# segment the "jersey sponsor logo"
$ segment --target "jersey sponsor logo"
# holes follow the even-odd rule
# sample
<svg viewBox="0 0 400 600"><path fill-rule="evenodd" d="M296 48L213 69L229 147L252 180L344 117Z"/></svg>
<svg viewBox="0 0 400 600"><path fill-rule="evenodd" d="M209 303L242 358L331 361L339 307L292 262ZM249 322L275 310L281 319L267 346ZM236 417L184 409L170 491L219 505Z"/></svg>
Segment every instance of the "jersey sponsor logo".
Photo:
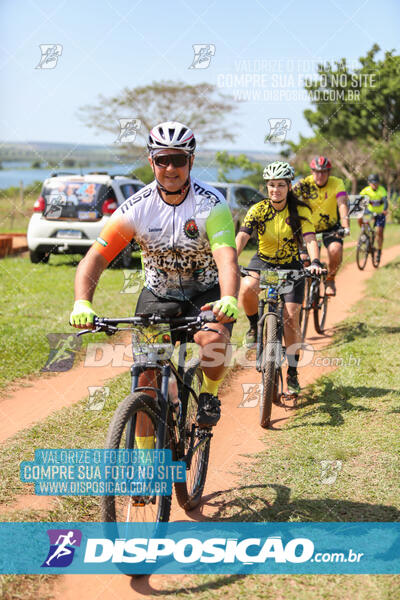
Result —
<svg viewBox="0 0 400 600"><path fill-rule="evenodd" d="M162 230L162 229L160 226L159 228L155 227L153 228L148 228L148 231L151 232L161 232Z"/></svg>
<svg viewBox="0 0 400 600"><path fill-rule="evenodd" d="M100 237L97 237L96 241L102 245L102 246L106 247L108 244L108 242L104 240Z"/></svg>
<svg viewBox="0 0 400 600"><path fill-rule="evenodd" d="M216 194L211 191L212 190L207 190L196 183L195 182L193 186L196 194L199 194L207 197L208 198L213 200L215 205L216 204L220 202L220 201Z"/></svg>
<svg viewBox="0 0 400 600"><path fill-rule="evenodd" d="M186 236L190 239L195 239L199 237L199 230L197 225L194 219L190 219L185 222L184 228L184 232Z"/></svg>
<svg viewBox="0 0 400 600"><path fill-rule="evenodd" d="M143 192L139 195L134 195L130 198L125 201L121 206L121 210L122 214L125 214L129 209L131 207L135 204L141 200L150 196L152 192L152 188L148 188L145 192Z"/></svg>

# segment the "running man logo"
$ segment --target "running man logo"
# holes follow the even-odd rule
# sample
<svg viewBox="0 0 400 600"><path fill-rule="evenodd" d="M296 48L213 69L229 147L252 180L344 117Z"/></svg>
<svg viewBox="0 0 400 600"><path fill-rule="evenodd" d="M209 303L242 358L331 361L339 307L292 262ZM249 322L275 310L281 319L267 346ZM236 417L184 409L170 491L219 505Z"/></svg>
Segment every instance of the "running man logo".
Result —
<svg viewBox="0 0 400 600"><path fill-rule="evenodd" d="M52 190L46 199L46 207L43 215L47 218L52 218L56 219L60 217L62 212L62 207L67 205L66 194L62 193L57 190Z"/></svg>
<svg viewBox="0 0 400 600"><path fill-rule="evenodd" d="M86 409L96 411L103 410L106 401L109 396L110 392L110 388L106 386L88 386L89 395L88 404Z"/></svg>
<svg viewBox="0 0 400 600"><path fill-rule="evenodd" d="M47 531L49 538L50 546L48 554L41 567L56 567L56 568L69 566L72 562L74 557L75 548L80 546L82 538L82 532L77 529L67 530L69 529L52 529Z"/></svg>
<svg viewBox="0 0 400 600"><path fill-rule="evenodd" d="M189 67L189 69L205 69L209 67L211 60L211 58L215 55L216 47L214 44L193 44L194 56L192 63Z"/></svg>
<svg viewBox="0 0 400 600"><path fill-rule="evenodd" d="M261 392L262 384L242 383L243 394L243 398L241 402L237 407L244 407L248 408L248 407L252 408L258 405L261 397Z"/></svg>
<svg viewBox="0 0 400 600"><path fill-rule="evenodd" d="M45 365L41 370L43 372L62 372L70 370L74 363L75 356L81 346L82 342L81 338L76 336L74 333L68 334L51 333L46 335L50 346L50 350L48 359Z"/></svg>
<svg viewBox="0 0 400 600"><path fill-rule="evenodd" d="M321 483L326 484L333 484L336 480L339 473L342 467L342 461L338 460L320 460L321 470Z"/></svg>
<svg viewBox="0 0 400 600"><path fill-rule="evenodd" d="M271 143L281 143L285 141L287 133L291 127L291 120L287 118L275 118L267 120L269 121L270 130L264 141Z"/></svg>
<svg viewBox="0 0 400 600"><path fill-rule="evenodd" d="M144 273L140 268L135 270L123 270L124 280L123 288L120 293L130 294L134 294L138 292L143 286L144 282Z"/></svg>
<svg viewBox="0 0 400 600"><path fill-rule="evenodd" d="M138 130L141 128L141 123L140 119L132 118L120 118L119 121L120 131L119 135L117 139L114 143L119 144L128 143L132 143L135 141Z"/></svg>
<svg viewBox="0 0 400 600"><path fill-rule="evenodd" d="M41 58L39 64L34 68L39 69L54 69L57 65L59 56L61 56L63 48L62 44L40 44L39 47L41 51Z"/></svg>

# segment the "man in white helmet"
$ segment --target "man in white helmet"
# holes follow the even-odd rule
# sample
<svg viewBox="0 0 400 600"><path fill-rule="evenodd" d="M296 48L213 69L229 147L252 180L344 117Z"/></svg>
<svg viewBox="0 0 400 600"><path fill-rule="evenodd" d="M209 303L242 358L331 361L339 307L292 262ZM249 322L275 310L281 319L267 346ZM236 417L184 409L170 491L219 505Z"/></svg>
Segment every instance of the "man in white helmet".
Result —
<svg viewBox="0 0 400 600"><path fill-rule="evenodd" d="M238 317L237 296L239 284L239 274L232 216L223 196L214 188L190 176L196 144L193 132L183 124L171 121L159 124L151 130L148 139L149 161L156 179L128 199L115 211L100 235L78 267L75 282L75 305L69 321L76 328L92 327L95 314L91 303L100 274L134 237L141 247L145 282L136 307L136 313L160 313L187 316L196 315L202 310L212 309L218 322L211 327L217 331L198 331L193 338L200 347L203 381L196 420L200 426L214 426L220 418L220 404L217 393L223 378L225 357L233 322ZM153 374L144 373L138 385L153 385Z"/></svg>

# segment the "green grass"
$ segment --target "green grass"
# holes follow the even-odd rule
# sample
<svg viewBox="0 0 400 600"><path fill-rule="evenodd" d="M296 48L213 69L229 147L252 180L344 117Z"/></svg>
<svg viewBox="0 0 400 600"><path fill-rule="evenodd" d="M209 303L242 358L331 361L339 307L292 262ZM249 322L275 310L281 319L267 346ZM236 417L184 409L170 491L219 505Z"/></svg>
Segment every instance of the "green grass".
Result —
<svg viewBox="0 0 400 600"><path fill-rule="evenodd" d="M46 362L49 354L48 333L77 333L69 324L69 316L73 306L74 292L74 281L78 257L70 256L51 256L50 263L33 265L28 258L12 257L0 260L0 292L2 299L0 311L0 352L2 356L0 371L0 390L15 379L38 373ZM103 274L96 292L94 306L98 314L107 316L128 315L133 314L138 294L120 293L123 288L124 280L123 271L118 269L107 269ZM83 348L88 342L104 341L105 337L97 334L96 338L85 336L81 337ZM136 258L135 267L140 269L140 261Z"/></svg>
<svg viewBox="0 0 400 600"><path fill-rule="evenodd" d="M33 212L33 206L40 194L42 182L37 181L25 188L22 198L17 188L10 188L6 190L0 190L0 233L16 232L25 233L27 230L29 220Z"/></svg>
<svg viewBox="0 0 400 600"><path fill-rule="evenodd" d="M366 297L353 308L352 316L342 323L329 350L329 355L342 358L344 364L335 371L318 379L303 395L297 414L281 432L267 432L268 448L256 456L252 464L246 463L241 482L221 499L214 521L400 521L400 501L398 481L400 466L400 442L395 420L399 412L400 389L398 348L400 344L400 307L398 303L400 259L377 271L368 283ZM159 594L179 598L190 597L197 600L225 597L236 598L335 599L339 597L362 600L394 600L400 595L400 580L398 576L187 576L168 586L170 590ZM31 485L19 482L19 462L32 459L36 447L101 447L109 420L117 404L127 393L129 386L129 375L121 375L111 382L110 400L101 412L86 411L86 400L58 412L33 428L21 433L3 447L0 453L0 503L10 505L17 494L33 492ZM98 498L59 498L51 511L18 510L0 514L2 520L88 521L99 519ZM321 460L341 460L342 467L334 484L321 483ZM4 584L5 593L12 593L19 580L11 577Z"/></svg>

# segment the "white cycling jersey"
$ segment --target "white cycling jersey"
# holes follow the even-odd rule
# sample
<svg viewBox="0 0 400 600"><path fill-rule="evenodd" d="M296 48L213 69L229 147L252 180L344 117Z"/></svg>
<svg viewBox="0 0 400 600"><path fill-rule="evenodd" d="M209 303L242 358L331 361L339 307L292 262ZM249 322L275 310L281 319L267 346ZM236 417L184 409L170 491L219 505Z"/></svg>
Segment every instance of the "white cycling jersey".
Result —
<svg viewBox="0 0 400 600"><path fill-rule="evenodd" d="M122 204L112 216L95 243L97 249L109 262L134 238L141 248L145 277L145 286L159 297L182 300L189 299L215 286L218 282L218 272L212 253L215 249L225 246L235 247L234 227L231 212L222 194L212 187L192 177L191 184L185 199L178 205L170 205L162 199L155 181L140 190Z"/></svg>

